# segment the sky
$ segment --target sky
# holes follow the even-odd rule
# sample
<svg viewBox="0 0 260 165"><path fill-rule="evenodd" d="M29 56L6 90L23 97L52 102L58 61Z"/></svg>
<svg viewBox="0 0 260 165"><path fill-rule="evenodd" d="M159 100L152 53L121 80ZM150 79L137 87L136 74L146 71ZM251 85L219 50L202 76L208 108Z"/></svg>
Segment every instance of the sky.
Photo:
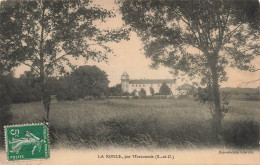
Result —
<svg viewBox="0 0 260 165"><path fill-rule="evenodd" d="M163 67L162 66L155 70L150 68L151 60L145 57L144 53L142 49L142 43L139 37L133 32L131 32L130 38L129 42L124 40L118 43L111 43L107 44L113 49L113 55L108 56L108 62L102 62L98 63L94 61L88 61L86 64L82 58L76 61L72 59L73 63L77 64L78 66L85 65L95 65L106 72L107 75L110 82L109 86L113 86L120 83L120 77L125 70L129 75L130 79L171 79L175 77L169 73L170 69ZM260 79L260 71L254 73L237 70L238 69L227 68L227 75L229 78L227 82L220 83L221 87L250 87L254 88L260 86L260 81L249 83L245 83L259 79ZM117 14L115 18L110 19L104 24L97 25L105 28L106 27L115 28L119 27L123 25L123 21L121 20L121 16L117 8L113 3L113 0L94 0L95 4L100 6L109 10L114 8ZM27 70L29 70L29 68L23 65L21 65L15 69L15 76L18 77L22 74ZM260 69L260 56L252 62ZM177 79L177 84L190 83L191 85L191 82L187 80L183 81L181 79Z"/></svg>

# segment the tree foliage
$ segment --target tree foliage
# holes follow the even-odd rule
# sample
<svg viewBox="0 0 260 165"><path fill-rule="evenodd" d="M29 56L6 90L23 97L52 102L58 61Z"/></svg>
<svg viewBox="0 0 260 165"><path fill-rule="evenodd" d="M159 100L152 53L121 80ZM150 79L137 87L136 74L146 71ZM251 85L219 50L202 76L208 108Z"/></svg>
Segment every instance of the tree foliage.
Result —
<svg viewBox="0 0 260 165"><path fill-rule="evenodd" d="M141 98L145 98L146 96L146 90L145 92L144 88L141 88L139 92L138 90L138 96Z"/></svg>
<svg viewBox="0 0 260 165"><path fill-rule="evenodd" d="M24 0L20 1L2 1L0 5L1 35L0 34L1 48L1 52L3 52L4 62L0 62L4 65L9 62L16 64L23 64L30 67L32 72L38 77L41 90L41 95L46 112L46 121L49 118L50 98L46 88L46 78L56 73L65 73L65 64L72 68L75 68L70 59L72 58L77 59L82 56L86 61L90 59L98 61L102 61L107 59L107 54L112 52L112 50L104 44L109 41L113 41L117 42L123 39L127 39L127 31L119 29L115 30L111 30L101 29L97 27L98 23L106 21L106 18L110 18L114 16L112 12L101 8L92 4L90 0L75 0L71 1L63 0L47 1L49 0L29 1Z"/></svg>
<svg viewBox="0 0 260 165"><path fill-rule="evenodd" d="M159 93L162 95L171 95L172 91L171 93L171 90L168 85L164 82L163 84L162 82L161 88L160 86Z"/></svg>
<svg viewBox="0 0 260 165"><path fill-rule="evenodd" d="M109 88L109 95L112 96L121 96L122 92L122 89L121 84L118 84L114 86Z"/></svg>
<svg viewBox="0 0 260 165"><path fill-rule="evenodd" d="M19 77L21 78L12 78L11 80L13 85L12 87L12 91L10 94L11 99L12 103L26 103L34 101L40 101L41 99L41 97L39 91L39 87L37 81L37 80L31 72L26 72Z"/></svg>
<svg viewBox="0 0 260 165"><path fill-rule="evenodd" d="M98 67L85 65L86 66L81 66L70 74L67 78L68 84L70 89L67 89L73 91L73 97L74 99L83 98L87 96L92 96L97 98L101 96L104 96L108 91L108 87L109 81L105 72L99 69Z"/></svg>
<svg viewBox="0 0 260 165"><path fill-rule="evenodd" d="M224 69L228 64L233 67L237 67L246 70L254 70L250 63L254 56L259 55L259 15L259 4L257 0L243 1L216 1L206 0L186 1L154 0L144 0L140 1L136 0L127 0L122 2L121 9L125 23L130 25L143 39L146 56L153 60L153 67L161 64L186 73L191 77L199 75L207 78L211 62L216 61L220 80L226 80L226 74ZM218 55L215 58L213 54Z"/></svg>
<svg viewBox="0 0 260 165"><path fill-rule="evenodd" d="M155 92L152 86L151 88L150 86L149 91L150 89L150 93L153 97L155 93Z"/></svg>
<svg viewBox="0 0 260 165"><path fill-rule="evenodd" d="M10 94L12 90L12 81L11 81L13 77L12 73L11 73L4 75L0 73L0 138L4 139L4 126L7 125L11 124L12 114L10 111L11 107L11 98ZM2 146L5 144L1 141L0 144Z"/></svg>
<svg viewBox="0 0 260 165"><path fill-rule="evenodd" d="M48 77L46 81L46 91L50 95L56 95L58 100L75 100L89 96L93 97L98 98L104 95L109 95L108 86L108 81L106 73L95 66L82 66L77 69L72 73L65 76L55 77ZM8 94L11 103L25 103L37 101L41 101L41 97L39 93L38 78L34 77L34 75L30 72L26 72L18 78L9 75L4 78L8 80L9 91Z"/></svg>
<svg viewBox="0 0 260 165"><path fill-rule="evenodd" d="M210 87L203 88L199 87L198 90L198 92L194 93L195 99L196 100L207 105L209 108L210 113L214 116L215 104L214 106L213 93L212 88ZM224 91L221 94L220 98L221 102L221 109L224 113L222 113L223 118L225 113L227 113L231 108L230 103L229 105L229 101L231 97L231 96L230 92Z"/></svg>
<svg viewBox="0 0 260 165"><path fill-rule="evenodd" d="M213 124L213 129L216 134L216 138L220 134L222 115L226 111L221 108L219 89L219 83L227 80L225 67L233 67L244 70L253 71L258 71L250 62L260 53L259 24L259 0L240 1L230 0L204 0L186 1L178 0L174 1L168 0L125 0L119 2L124 22L140 35L144 44L145 55L153 60L152 66L156 67L160 64L173 69L176 75L180 72L184 73L192 79L196 78L200 78L201 84L207 86L208 92L212 91L211 99L214 105Z"/></svg>
<svg viewBox="0 0 260 165"><path fill-rule="evenodd" d="M135 88L130 94L130 95L135 97L137 92L137 90Z"/></svg>

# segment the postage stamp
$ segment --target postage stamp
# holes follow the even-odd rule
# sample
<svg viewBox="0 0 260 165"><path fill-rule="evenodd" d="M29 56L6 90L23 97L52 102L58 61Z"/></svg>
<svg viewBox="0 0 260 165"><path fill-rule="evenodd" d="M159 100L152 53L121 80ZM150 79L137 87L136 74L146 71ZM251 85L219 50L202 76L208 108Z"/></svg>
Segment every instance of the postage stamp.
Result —
<svg viewBox="0 0 260 165"><path fill-rule="evenodd" d="M27 125L17 125L5 126L5 142L7 154L7 160L10 161L20 160L37 159L45 159L50 158L49 143L48 130L48 126L45 124L29 124Z"/></svg>

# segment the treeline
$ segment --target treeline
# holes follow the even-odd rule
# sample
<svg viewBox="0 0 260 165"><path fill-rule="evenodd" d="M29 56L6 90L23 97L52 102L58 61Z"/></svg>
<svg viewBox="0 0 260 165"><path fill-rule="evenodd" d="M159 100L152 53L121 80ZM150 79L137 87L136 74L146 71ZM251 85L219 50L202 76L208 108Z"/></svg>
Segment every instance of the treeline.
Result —
<svg viewBox="0 0 260 165"><path fill-rule="evenodd" d="M120 83L112 87L108 87L109 81L105 72L101 70L96 66L84 65L86 66L81 66L69 74L59 77L47 77L45 84L45 88L51 100L51 95L56 96L57 100L68 100L91 99L96 99L105 98L111 96L130 96L144 98L146 97L146 92L143 88L139 91L136 90L131 93L123 92ZM10 94L10 98L12 103L26 103L36 101L41 101L40 84L39 78L31 72L27 71L18 78L15 78L12 72L6 75L4 79L9 79L7 80L11 90ZM159 93L154 93L153 89L149 89L152 95L170 95L171 93L170 88L164 83L161 87Z"/></svg>
<svg viewBox="0 0 260 165"><path fill-rule="evenodd" d="M112 87L108 87L109 81L105 72L101 70L96 66L92 66L84 65L86 66L81 66L73 71L72 73L59 77L49 77L46 81L46 88L49 96L55 95L58 100L67 100L90 99L95 99L104 98L110 96L130 96L143 98L146 97L146 91L144 90L136 91L136 90L131 93L122 92L121 84L118 84ZM11 72L3 77L5 82L7 82L8 86L9 100L13 103L26 103L36 101L41 101L40 84L39 78L35 76L32 72L27 71L18 78L15 78L13 72ZM228 92L232 97L232 99L251 100L260 100L260 93L259 88L220 88L221 93L224 92ZM170 90L167 85L162 85L163 88L160 89L159 95L170 95ZM153 89L149 89L152 95L156 95L158 93L154 93ZM188 92L193 95L198 92L192 90Z"/></svg>
<svg viewBox="0 0 260 165"><path fill-rule="evenodd" d="M260 100L260 90L259 86L258 88L233 88L227 87L225 88L220 88L220 92L227 92L233 97L231 97L232 99L241 100Z"/></svg>
<svg viewBox="0 0 260 165"><path fill-rule="evenodd" d="M46 89L49 96L55 95L58 100L74 100L83 99L87 97L95 98L99 98L110 95L117 95L121 93L121 84L110 88L108 87L109 81L106 73L95 66L90 66L86 65L78 68L71 73L64 76L58 77L49 77L46 81ZM6 77L10 87L10 98L12 103L26 103L34 101L40 101L41 99L39 80L39 78L35 76L32 72L26 72L18 78L14 77L12 72L4 76Z"/></svg>
<svg viewBox="0 0 260 165"><path fill-rule="evenodd" d="M220 91L223 91L231 93L233 95L237 95L241 94L248 95L259 95L260 93L260 88L235 88L227 87L225 88L220 88Z"/></svg>
<svg viewBox="0 0 260 165"><path fill-rule="evenodd" d="M13 73L9 73L6 77L6 79L8 79L9 84L11 88L9 95L10 98L12 103L25 103L33 101L38 101L41 99L38 86L37 79L33 77L33 75L29 72L25 72L24 74L19 77L21 78L15 78L13 75Z"/></svg>

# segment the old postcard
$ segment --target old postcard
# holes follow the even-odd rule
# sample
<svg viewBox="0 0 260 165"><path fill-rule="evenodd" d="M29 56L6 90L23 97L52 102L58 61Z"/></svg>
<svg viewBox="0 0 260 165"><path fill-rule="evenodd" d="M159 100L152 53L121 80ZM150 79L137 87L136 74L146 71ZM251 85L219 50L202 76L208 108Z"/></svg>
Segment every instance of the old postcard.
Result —
<svg viewBox="0 0 260 165"><path fill-rule="evenodd" d="M102 164L127 164L131 165L152 164L260 164L259 138L260 114L260 11L259 0L199 0L193 1L169 0L11 0L1 0L0 6L0 164L49 164L79 165Z"/></svg>

